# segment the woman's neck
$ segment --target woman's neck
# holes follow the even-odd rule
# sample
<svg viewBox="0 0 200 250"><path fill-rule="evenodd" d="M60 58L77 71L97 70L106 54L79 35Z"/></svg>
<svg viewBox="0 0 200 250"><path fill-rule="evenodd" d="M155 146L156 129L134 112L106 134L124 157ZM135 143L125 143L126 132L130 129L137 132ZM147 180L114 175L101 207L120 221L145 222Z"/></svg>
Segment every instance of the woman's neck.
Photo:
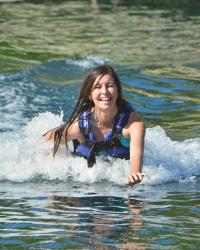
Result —
<svg viewBox="0 0 200 250"><path fill-rule="evenodd" d="M117 106L111 110L105 111L107 110L100 110L96 109L94 110L95 114L96 124L97 125L104 127L111 128L113 127L113 124L115 120L116 115L118 111Z"/></svg>

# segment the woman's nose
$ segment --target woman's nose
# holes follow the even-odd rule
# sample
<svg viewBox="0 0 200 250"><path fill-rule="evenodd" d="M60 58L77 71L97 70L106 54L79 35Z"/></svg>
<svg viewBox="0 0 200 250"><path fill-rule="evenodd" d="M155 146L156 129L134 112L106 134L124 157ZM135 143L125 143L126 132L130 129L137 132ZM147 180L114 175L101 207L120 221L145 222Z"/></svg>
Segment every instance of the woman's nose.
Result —
<svg viewBox="0 0 200 250"><path fill-rule="evenodd" d="M102 92L103 93L107 93L108 92L108 88L106 86L102 86L102 90L101 88Z"/></svg>

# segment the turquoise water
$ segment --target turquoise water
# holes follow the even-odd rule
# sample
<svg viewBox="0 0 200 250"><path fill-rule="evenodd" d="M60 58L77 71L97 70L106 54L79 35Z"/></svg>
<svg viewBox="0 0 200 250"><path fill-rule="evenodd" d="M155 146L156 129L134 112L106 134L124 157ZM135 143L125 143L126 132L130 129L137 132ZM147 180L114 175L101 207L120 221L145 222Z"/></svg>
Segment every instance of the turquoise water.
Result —
<svg viewBox="0 0 200 250"><path fill-rule="evenodd" d="M200 7L198 1L139 1L112 1L40 1L0 1L0 119L0 245L2 249L199 249L200 219L200 148L199 125L200 70L199 51ZM108 163L99 158L94 168L88 169L84 159L73 158L63 148L54 160L47 152L49 146L41 141L41 135L47 130L60 124L69 116L78 96L83 78L90 68L103 63L110 63L116 69L123 84L123 95L145 119L147 127L145 142L144 163L143 169L148 175L141 184L133 187L126 186L126 179L129 169L129 162L121 160Z"/></svg>

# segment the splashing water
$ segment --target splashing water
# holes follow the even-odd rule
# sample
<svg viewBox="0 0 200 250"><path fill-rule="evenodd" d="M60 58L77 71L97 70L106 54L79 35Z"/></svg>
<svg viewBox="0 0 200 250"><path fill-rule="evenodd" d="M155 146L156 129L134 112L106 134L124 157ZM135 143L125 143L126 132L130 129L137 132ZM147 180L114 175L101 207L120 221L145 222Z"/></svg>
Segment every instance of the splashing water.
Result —
<svg viewBox="0 0 200 250"><path fill-rule="evenodd" d="M2 170L0 176L1 180L17 181L18 182L40 180L57 180L64 181L71 179L75 181L92 183L106 180L121 185L126 184L126 178L129 172L129 161L122 160L112 161L105 163L102 159L98 159L97 164L92 168L87 168L87 164L85 160L81 158L73 158L63 145L54 159L48 149L52 147L52 142L44 142L42 136L46 131L63 123L63 111L59 116L49 112L39 114L26 124L20 132L14 135L8 132L6 136L2 137L1 143L2 151L1 149L0 163ZM148 174L143 183L147 185L164 183L174 181L182 181L184 177L192 180L200 173L199 169L200 155L199 146L200 148L200 139L193 139L180 142L173 141L166 135L164 130L160 127L148 128L146 133L144 159L144 172Z"/></svg>

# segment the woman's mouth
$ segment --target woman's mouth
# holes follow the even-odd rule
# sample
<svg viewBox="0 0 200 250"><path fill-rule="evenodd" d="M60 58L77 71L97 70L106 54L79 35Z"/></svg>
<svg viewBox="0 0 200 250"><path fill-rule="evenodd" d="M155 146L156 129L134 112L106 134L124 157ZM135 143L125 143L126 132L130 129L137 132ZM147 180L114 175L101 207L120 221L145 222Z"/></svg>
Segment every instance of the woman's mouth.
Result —
<svg viewBox="0 0 200 250"><path fill-rule="evenodd" d="M99 98L99 101L107 102L111 101L111 97L102 97L104 98Z"/></svg>

